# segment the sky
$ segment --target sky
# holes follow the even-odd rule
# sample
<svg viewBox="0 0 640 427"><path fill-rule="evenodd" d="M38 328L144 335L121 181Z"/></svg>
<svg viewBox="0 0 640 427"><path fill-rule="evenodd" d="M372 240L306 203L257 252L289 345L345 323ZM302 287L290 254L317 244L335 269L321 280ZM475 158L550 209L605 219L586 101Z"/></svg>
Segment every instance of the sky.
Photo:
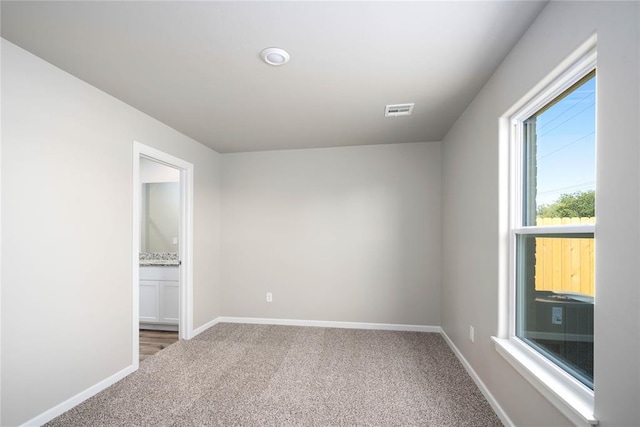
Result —
<svg viewBox="0 0 640 427"><path fill-rule="evenodd" d="M595 86L596 78L593 77L562 100L538 116L536 124L537 140L538 191L537 196L537 205L554 203L562 194L580 191L595 190Z"/></svg>

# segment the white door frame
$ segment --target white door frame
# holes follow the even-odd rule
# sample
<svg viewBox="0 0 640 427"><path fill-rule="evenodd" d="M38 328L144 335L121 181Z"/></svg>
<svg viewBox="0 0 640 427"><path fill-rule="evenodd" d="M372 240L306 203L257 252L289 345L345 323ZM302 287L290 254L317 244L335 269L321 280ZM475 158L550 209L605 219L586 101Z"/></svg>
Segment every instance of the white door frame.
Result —
<svg viewBox="0 0 640 427"><path fill-rule="evenodd" d="M180 306L179 339L190 339L193 335L193 214L194 166L190 163L149 146L133 141L133 213L132 244L133 250L132 265L132 362L136 370L139 365L139 262L141 223L140 158L146 158L180 170L180 224L179 243L181 264L180 269Z"/></svg>

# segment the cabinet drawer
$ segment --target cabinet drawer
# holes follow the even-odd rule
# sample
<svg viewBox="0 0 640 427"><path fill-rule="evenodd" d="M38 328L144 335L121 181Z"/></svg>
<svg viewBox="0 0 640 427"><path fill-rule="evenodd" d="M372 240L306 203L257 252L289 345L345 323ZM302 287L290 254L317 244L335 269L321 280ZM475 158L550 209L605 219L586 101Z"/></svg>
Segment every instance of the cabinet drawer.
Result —
<svg viewBox="0 0 640 427"><path fill-rule="evenodd" d="M179 266L140 266L140 280L154 280L175 281L179 280Z"/></svg>

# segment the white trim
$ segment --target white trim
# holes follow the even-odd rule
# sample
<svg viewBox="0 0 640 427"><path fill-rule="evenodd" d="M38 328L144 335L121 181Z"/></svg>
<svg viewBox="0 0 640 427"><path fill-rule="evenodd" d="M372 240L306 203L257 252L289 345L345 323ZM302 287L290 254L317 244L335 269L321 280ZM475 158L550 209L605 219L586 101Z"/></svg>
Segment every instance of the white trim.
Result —
<svg viewBox="0 0 640 427"><path fill-rule="evenodd" d="M2 208L2 204L1 189L0 192L0 273L2 270L2 251L1 249L3 245L1 244L2 240L2 226L1 228L2 220L1 216ZM2 162L2 144L1 119L0 121L0 189L2 188L2 184L1 180L2 172L1 168ZM2 274L0 274L0 307L2 307L2 279L1 281ZM2 342L1 335L2 328L2 324L1 320L2 316L0 314L0 343ZM2 353L0 350L0 371L1 373L2 361ZM2 388L0 385L0 402L2 402ZM2 406L0 403L0 421L2 418ZM0 119L2 116L0 111L0 113ZM1 84L0 86L0 93L1 91Z"/></svg>
<svg viewBox="0 0 640 427"><path fill-rule="evenodd" d="M1 216L2 208L2 204L1 189L0 191L0 273L2 270L2 251L1 249L3 245L2 243L2 226L1 228L2 220ZM2 162L2 144L1 119L0 121L0 189L2 188L2 184L1 180L2 172L1 168ZM2 274L0 274L0 307L2 307L2 279L1 281ZM0 343L2 342L1 335L2 328L1 315L1 309L0 312ZM0 371L1 373L2 361L2 353L0 350ZM2 420L2 408L1 402L0 404L0 420ZM0 385L0 402L2 401L2 388ZM2 116L0 111L0 113L0 119ZM0 93L1 91L1 84L0 86Z"/></svg>
<svg viewBox="0 0 640 427"><path fill-rule="evenodd" d="M577 425L591 426L599 423L594 414L594 400L593 393L552 363L532 350L527 345L517 346L513 339L500 339L492 336L497 352L502 356L537 390L549 401L566 417L572 422Z"/></svg>
<svg viewBox="0 0 640 427"><path fill-rule="evenodd" d="M141 226L141 211L140 170L140 149L137 143L134 141L133 146L132 172L133 170L132 187L132 271L131 291L132 295L131 320L131 333L132 351L131 360L133 371L137 370L139 366L139 317L140 305L139 295L140 291L139 286L139 276L140 272L139 261Z"/></svg>
<svg viewBox="0 0 640 427"><path fill-rule="evenodd" d="M440 326L417 325L397 324L375 323L354 322L332 321L303 320L297 319L252 318L239 317L218 317L216 323L234 323L257 324L277 325L298 326L337 328L356 329L379 330L404 331L441 333Z"/></svg>
<svg viewBox="0 0 640 427"><path fill-rule="evenodd" d="M181 195L180 236L180 256L182 264L180 270L180 281L181 285L180 292L180 308L179 335L181 339L190 339L193 335L193 221L194 211L193 207L194 193L194 165L185 161L180 174Z"/></svg>
<svg viewBox="0 0 640 427"><path fill-rule="evenodd" d="M23 427L40 426L50 421L60 415L76 406L105 389L119 381L136 370L137 366L131 365L90 387L61 403L35 417L21 425Z"/></svg>
<svg viewBox="0 0 640 427"><path fill-rule="evenodd" d="M505 425L513 427L513 424L483 383L449 338L439 326L377 323L305 320L260 318L231 317L218 317L200 326L192 331L191 338L220 323L233 323L279 325L352 329L402 331L416 332L437 333L442 335L491 405ZM110 386L138 369L138 363L135 363L92 386L30 420L23 424L22 427L40 426L69 410Z"/></svg>
<svg viewBox="0 0 640 427"><path fill-rule="evenodd" d="M544 92L548 91L548 86L555 81L563 78L563 74L567 73L570 70L575 70L575 67L579 66L584 58L591 59L590 54L595 54L595 50L597 45L597 34L593 34L579 47L548 74L502 115L504 117L508 117L526 115L525 105ZM523 120L528 117L522 117ZM595 62L595 55L593 59Z"/></svg>
<svg viewBox="0 0 640 427"><path fill-rule="evenodd" d="M565 416L578 425L596 425L598 422L594 415L594 393L572 376L528 345L516 337L516 240L517 235L548 235L595 234L595 224L590 224L535 226L523 226L522 197L523 172L522 133L521 122L535 113L596 67L597 54L596 47L597 37L593 35L512 107L500 120L501 145L508 154L503 159L509 158L508 197L508 228L507 235L500 241L507 245L508 251L504 250L508 263L507 286L501 285L501 305L508 305L508 313L500 312L499 337L494 337L496 351L510 363L514 369L518 372Z"/></svg>
<svg viewBox="0 0 640 427"><path fill-rule="evenodd" d="M219 317L218 317L204 324L199 327L194 329L192 334L192 338L198 335L208 329L214 326L220 322Z"/></svg>
<svg viewBox="0 0 640 427"><path fill-rule="evenodd" d="M511 116L512 123L519 122L527 119L562 93L573 85L577 81L575 77L580 75L584 76L596 68L597 53L596 48L596 39L593 35L593 44L583 45L587 50L571 65L565 68L558 74L560 70L556 69L545 81L547 86L529 98L522 98L523 107ZM551 79L551 75L556 76Z"/></svg>
<svg viewBox="0 0 640 427"><path fill-rule="evenodd" d="M132 275L132 341L133 345L132 354L132 363L137 370L139 354L139 290L137 284L139 279L140 223L140 193L139 189L140 181L140 158L144 157L180 170L181 207L180 218L180 256L181 260L180 277L180 314L179 335L180 339L190 339L193 335L193 216L194 168L193 164L149 146L133 141L133 190Z"/></svg>
<svg viewBox="0 0 640 427"><path fill-rule="evenodd" d="M547 332L527 331L527 339L540 340L564 341L573 342L593 342L593 335L581 334L576 334Z"/></svg>
<svg viewBox="0 0 640 427"><path fill-rule="evenodd" d="M440 331L442 336L471 377L494 411L505 426L512 427L515 425L501 406L495 397L491 393L484 383L450 338L448 336L444 330Z"/></svg>
<svg viewBox="0 0 640 427"><path fill-rule="evenodd" d="M511 222L510 215L510 202L512 198L513 186L510 179L513 163L510 157L513 151L509 145L511 140L510 136L512 127L507 117L503 117L498 120L499 142L499 168L498 172L499 178L498 193L499 210L498 221L498 300L498 336L508 336L509 330L509 315L511 311L509 293L509 289L511 269L511 263L510 226Z"/></svg>
<svg viewBox="0 0 640 427"><path fill-rule="evenodd" d="M567 224L565 225L554 225L534 226L516 227L512 230L515 234L524 235L534 234L536 235L559 234L595 234L595 224Z"/></svg>

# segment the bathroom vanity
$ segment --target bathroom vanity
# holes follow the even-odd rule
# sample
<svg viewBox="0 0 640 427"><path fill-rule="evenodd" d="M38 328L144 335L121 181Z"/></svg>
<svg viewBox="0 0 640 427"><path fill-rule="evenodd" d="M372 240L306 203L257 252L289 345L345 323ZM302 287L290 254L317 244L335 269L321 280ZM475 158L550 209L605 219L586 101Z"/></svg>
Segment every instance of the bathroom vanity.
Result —
<svg viewBox="0 0 640 427"><path fill-rule="evenodd" d="M139 292L139 303L140 310L139 314L140 328L145 329L166 330L177 331L179 323L180 291L179 280L179 260L140 260Z"/></svg>

